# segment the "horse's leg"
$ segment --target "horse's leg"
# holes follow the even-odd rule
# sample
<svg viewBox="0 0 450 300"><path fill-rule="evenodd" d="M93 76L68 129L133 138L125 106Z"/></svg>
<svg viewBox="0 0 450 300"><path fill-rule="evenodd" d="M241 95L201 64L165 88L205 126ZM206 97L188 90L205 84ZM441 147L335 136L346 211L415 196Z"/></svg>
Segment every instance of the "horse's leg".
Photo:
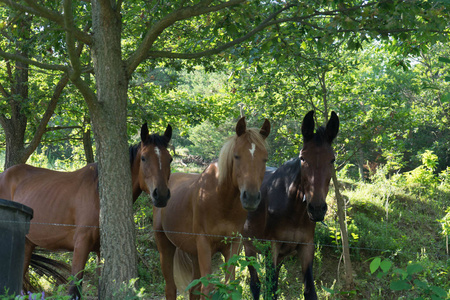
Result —
<svg viewBox="0 0 450 300"><path fill-rule="evenodd" d="M89 254L90 250L86 243L80 242L76 242L73 253L72 265L71 274L73 277L69 284L69 295L71 295L73 299L81 299L81 287L82 283L81 279L83 278L85 265Z"/></svg>
<svg viewBox="0 0 450 300"><path fill-rule="evenodd" d="M203 277L211 273L211 261L212 253L211 246L206 236L199 236L197 239L197 246L198 260L200 272L200 276ZM201 290L201 294L202 294L201 298L203 299L206 297L202 295L208 296L213 287L210 284L207 288L202 284Z"/></svg>
<svg viewBox="0 0 450 300"><path fill-rule="evenodd" d="M265 299L272 297L272 299L277 299L278 282L279 272L281 265L279 256L279 252L281 247L280 243L273 242L270 248L271 252L266 254L266 294ZM272 260L269 259L271 253Z"/></svg>
<svg viewBox="0 0 450 300"><path fill-rule="evenodd" d="M81 299L81 289L82 283L81 279L83 278L85 266L90 252L95 249L96 242L99 238L99 233L98 229L83 228L79 228L75 234L74 239L74 248L72 262L72 267L71 274L74 278L70 283L69 293L72 297L72 299Z"/></svg>
<svg viewBox="0 0 450 300"><path fill-rule="evenodd" d="M24 256L23 275L23 285L25 286L24 290L29 290L30 288L30 284L28 271L31 260L31 257L36 245L31 242L28 238L26 238L25 245Z"/></svg>
<svg viewBox="0 0 450 300"><path fill-rule="evenodd" d="M236 238L231 241L231 246L225 248L222 252L223 257L224 256L226 264L234 255L238 255L241 248L241 240L237 238ZM225 278L225 282L227 283L231 280L235 280L235 266L230 266L227 268L227 272Z"/></svg>
<svg viewBox="0 0 450 300"><path fill-rule="evenodd" d="M259 300L260 294L261 285L256 268L250 265L248 265L248 269L250 274L250 289L254 300ZM247 245L245 248L245 253L246 257L256 257L257 253L252 247ZM262 253L262 254L265 258L266 253Z"/></svg>
<svg viewBox="0 0 450 300"><path fill-rule="evenodd" d="M304 296L306 300L314 300L318 299L315 289L313 274L314 244L310 243L299 246L298 259L301 263L303 276L304 276Z"/></svg>
<svg viewBox="0 0 450 300"><path fill-rule="evenodd" d="M173 270L174 266L173 264L176 248L170 241L166 236L164 232L159 231L155 230L155 238L158 250L160 254L160 260L162 272L166 283L165 288L165 294L167 300L176 300L176 295L177 290L175 282Z"/></svg>

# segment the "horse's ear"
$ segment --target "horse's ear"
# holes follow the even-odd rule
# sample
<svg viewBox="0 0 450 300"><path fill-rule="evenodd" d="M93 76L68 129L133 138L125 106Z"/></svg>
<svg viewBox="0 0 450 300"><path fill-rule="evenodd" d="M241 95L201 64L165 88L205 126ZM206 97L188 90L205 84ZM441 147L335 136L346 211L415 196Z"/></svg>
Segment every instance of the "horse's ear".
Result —
<svg viewBox="0 0 450 300"><path fill-rule="evenodd" d="M269 135L271 126L269 120L267 119L265 119L264 123L261 128L260 131L260 133L263 137L265 140Z"/></svg>
<svg viewBox="0 0 450 300"><path fill-rule="evenodd" d="M149 131L148 128L147 123L144 123L141 128L141 141L144 142L146 141L149 135Z"/></svg>
<svg viewBox="0 0 450 300"><path fill-rule="evenodd" d="M171 140L172 134L172 128L170 124L168 124L166 129L164 133L164 137L166 138L167 142L167 143Z"/></svg>
<svg viewBox="0 0 450 300"><path fill-rule="evenodd" d="M237 136L240 136L246 132L246 126L245 117L241 117L237 123L236 128L236 132Z"/></svg>
<svg viewBox="0 0 450 300"><path fill-rule="evenodd" d="M336 137L338 133L339 129L339 118L335 112L333 111L332 110L330 118L326 126L326 133L327 141L331 144L332 142Z"/></svg>
<svg viewBox="0 0 450 300"><path fill-rule="evenodd" d="M312 110L306 114L303 120L301 129L303 137L304 142L308 141L313 138L314 134L315 125L314 118L314 111Z"/></svg>

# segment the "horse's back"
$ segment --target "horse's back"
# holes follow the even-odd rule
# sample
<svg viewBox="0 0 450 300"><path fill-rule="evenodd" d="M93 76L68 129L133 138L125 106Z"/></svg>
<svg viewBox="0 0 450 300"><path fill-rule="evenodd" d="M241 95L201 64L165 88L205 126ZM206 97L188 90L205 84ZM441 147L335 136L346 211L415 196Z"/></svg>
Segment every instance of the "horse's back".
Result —
<svg viewBox="0 0 450 300"><path fill-rule="evenodd" d="M169 186L171 190L179 188L182 185L190 184L192 183L199 178L200 174L194 173L176 173L172 174L169 180Z"/></svg>
<svg viewBox="0 0 450 300"><path fill-rule="evenodd" d="M8 200L13 200L14 194L17 187L24 181L38 172L39 172L39 168L37 168L24 164L20 164L18 165L12 166L4 171L4 172L0 174L0 198Z"/></svg>

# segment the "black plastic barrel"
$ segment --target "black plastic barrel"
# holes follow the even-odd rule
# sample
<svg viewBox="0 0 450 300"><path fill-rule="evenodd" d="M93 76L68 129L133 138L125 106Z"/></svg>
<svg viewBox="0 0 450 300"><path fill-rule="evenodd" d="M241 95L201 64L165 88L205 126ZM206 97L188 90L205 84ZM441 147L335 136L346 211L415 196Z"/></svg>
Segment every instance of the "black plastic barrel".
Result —
<svg viewBox="0 0 450 300"><path fill-rule="evenodd" d="M29 230L30 221L33 216L33 210L29 207L19 203L7 200L0 199L0 295L5 295L5 289L8 289L8 294L19 294L22 289L23 270L25 243L25 237Z"/></svg>

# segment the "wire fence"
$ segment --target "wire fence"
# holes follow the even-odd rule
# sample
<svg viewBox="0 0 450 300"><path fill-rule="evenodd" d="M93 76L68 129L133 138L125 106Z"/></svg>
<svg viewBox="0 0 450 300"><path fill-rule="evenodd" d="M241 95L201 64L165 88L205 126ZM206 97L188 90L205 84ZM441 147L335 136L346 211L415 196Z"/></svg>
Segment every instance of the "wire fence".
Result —
<svg viewBox="0 0 450 300"><path fill-rule="evenodd" d="M341 249L343 245L335 244L310 243L288 240L278 240L259 238L243 237L239 234L230 236L224 235L210 234L187 232L163 230L157 230L145 228L136 228L140 231L148 231L149 235L155 232L162 232L166 233L196 236L204 236L213 238L217 238L229 240L238 238L239 239L261 242L278 243L285 244L308 245L337 249ZM411 251L395 249L388 249L368 247L349 246L349 249L357 251L367 251L381 253L390 253L410 255L420 256L425 254L429 256L433 256L439 259L445 258L450 259L450 255L446 253L441 254L437 253ZM70 224L54 223L36 222L30 221L29 225L36 225L62 227L85 228L101 229L99 226L89 225L80 225ZM0 223L28 224L29 222L5 220L0 220ZM421 245L420 249L434 248L431 245ZM432 249L436 251L440 249Z"/></svg>

